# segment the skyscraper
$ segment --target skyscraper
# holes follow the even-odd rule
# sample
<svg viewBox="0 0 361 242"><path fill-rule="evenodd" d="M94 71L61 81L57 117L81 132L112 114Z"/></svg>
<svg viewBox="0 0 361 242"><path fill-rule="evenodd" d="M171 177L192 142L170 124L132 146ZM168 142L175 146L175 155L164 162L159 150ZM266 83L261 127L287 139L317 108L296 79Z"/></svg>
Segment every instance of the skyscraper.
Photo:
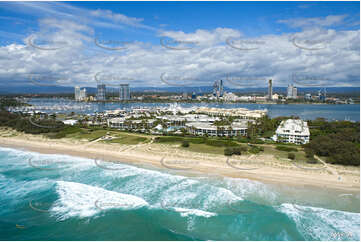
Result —
<svg viewBox="0 0 361 242"><path fill-rule="evenodd" d="M82 101L86 99L86 89L84 88L85 89L80 89L79 85L78 87L77 85L75 88L75 100L78 101Z"/></svg>
<svg viewBox="0 0 361 242"><path fill-rule="evenodd" d="M268 82L268 99L271 100L272 98L273 93L272 86L272 80L271 78Z"/></svg>
<svg viewBox="0 0 361 242"><path fill-rule="evenodd" d="M75 95L75 99L76 101L80 101L80 87L79 86L75 86L74 95Z"/></svg>
<svg viewBox="0 0 361 242"><path fill-rule="evenodd" d="M219 83L219 91L220 97L223 97L224 91L223 80L220 80Z"/></svg>
<svg viewBox="0 0 361 242"><path fill-rule="evenodd" d="M97 87L97 100L100 101L105 101L106 99L106 88L105 84L98 84Z"/></svg>
<svg viewBox="0 0 361 242"><path fill-rule="evenodd" d="M224 92L223 80L217 80L214 82L213 89L213 95L218 98L223 96Z"/></svg>
<svg viewBox="0 0 361 242"><path fill-rule="evenodd" d="M293 87L292 96L294 99L297 99L297 87Z"/></svg>
<svg viewBox="0 0 361 242"><path fill-rule="evenodd" d="M129 84L120 84L119 91L119 100L129 100L130 98L130 91Z"/></svg>
<svg viewBox="0 0 361 242"><path fill-rule="evenodd" d="M86 89L84 88L80 90L80 98L79 98L81 101L86 99Z"/></svg>
<svg viewBox="0 0 361 242"><path fill-rule="evenodd" d="M291 85L288 85L287 92L287 98L294 99L298 98L297 97L297 87L294 87L293 84L289 84Z"/></svg>

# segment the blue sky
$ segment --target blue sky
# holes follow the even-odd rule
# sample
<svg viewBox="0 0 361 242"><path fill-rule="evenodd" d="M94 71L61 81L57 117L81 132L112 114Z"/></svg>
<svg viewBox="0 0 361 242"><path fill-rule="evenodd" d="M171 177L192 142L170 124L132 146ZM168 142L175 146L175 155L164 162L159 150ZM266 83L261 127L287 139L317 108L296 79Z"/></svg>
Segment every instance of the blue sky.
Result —
<svg viewBox="0 0 361 242"><path fill-rule="evenodd" d="M53 82L57 85L72 85L95 86L94 76L99 73L104 83L129 82L134 86L195 85L208 85L220 78L232 77L227 84L234 87L263 86L266 78L273 78L276 86L285 86L294 81L291 77L297 77L296 84L312 85L316 82L321 85L336 86L359 86L360 54L359 37L359 2L0 2L0 64L6 66L0 73L0 85L10 78L21 84L26 83L29 75L38 75L39 82Z"/></svg>

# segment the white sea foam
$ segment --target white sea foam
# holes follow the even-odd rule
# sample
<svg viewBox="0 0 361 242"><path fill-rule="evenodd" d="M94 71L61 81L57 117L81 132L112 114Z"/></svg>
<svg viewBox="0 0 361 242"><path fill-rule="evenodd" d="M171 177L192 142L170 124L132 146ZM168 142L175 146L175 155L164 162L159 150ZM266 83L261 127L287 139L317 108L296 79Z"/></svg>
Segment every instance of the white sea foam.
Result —
<svg viewBox="0 0 361 242"><path fill-rule="evenodd" d="M175 207L174 209L175 211L180 213L181 215L181 216L185 217L192 216L192 215L204 217L208 218L217 215L217 213L209 212L197 209L181 208Z"/></svg>
<svg viewBox="0 0 361 242"><path fill-rule="evenodd" d="M146 201L139 197L106 190L105 189L88 185L79 183L62 181L58 181L56 190L60 197L59 199L51 209L51 211L62 219L66 219L73 216L84 217L92 216L103 210L115 208L124 209L135 209L149 205Z"/></svg>
<svg viewBox="0 0 361 242"><path fill-rule="evenodd" d="M360 237L360 214L335 210L297 205L286 203L277 208L295 222L298 229L307 239L322 240L355 240L359 241Z"/></svg>

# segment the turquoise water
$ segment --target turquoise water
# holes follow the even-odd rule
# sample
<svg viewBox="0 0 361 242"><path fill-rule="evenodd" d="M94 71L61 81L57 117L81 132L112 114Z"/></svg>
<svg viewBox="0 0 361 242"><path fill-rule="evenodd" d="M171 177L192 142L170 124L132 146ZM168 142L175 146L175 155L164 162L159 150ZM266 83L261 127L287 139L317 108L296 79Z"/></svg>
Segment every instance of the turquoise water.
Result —
<svg viewBox="0 0 361 242"><path fill-rule="evenodd" d="M186 175L174 171L149 167L139 167L126 164L116 164L62 155L47 155L31 152L0 147L0 240L360 240L360 202L359 193L341 192L303 187L290 187L286 185L269 185L245 179L226 178L193 174Z"/></svg>

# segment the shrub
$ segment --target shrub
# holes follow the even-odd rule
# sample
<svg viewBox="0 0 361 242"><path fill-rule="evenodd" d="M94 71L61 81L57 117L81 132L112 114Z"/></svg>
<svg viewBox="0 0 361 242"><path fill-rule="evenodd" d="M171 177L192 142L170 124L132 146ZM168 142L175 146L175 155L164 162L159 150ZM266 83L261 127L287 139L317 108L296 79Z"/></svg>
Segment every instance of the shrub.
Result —
<svg viewBox="0 0 361 242"><path fill-rule="evenodd" d="M206 139L205 142L205 144L212 146L225 146L223 147L232 146L238 146L238 144L236 142L228 140L218 140L210 139Z"/></svg>
<svg viewBox="0 0 361 242"><path fill-rule="evenodd" d="M232 151L234 155L241 155L241 147L233 147Z"/></svg>
<svg viewBox="0 0 361 242"><path fill-rule="evenodd" d="M281 151L290 152L296 152L299 151L295 148L284 146L276 146L276 149Z"/></svg>
<svg viewBox="0 0 361 242"><path fill-rule="evenodd" d="M248 147L246 146L242 146L244 145L240 146L241 153L242 152L247 152L248 151Z"/></svg>
<svg viewBox="0 0 361 242"><path fill-rule="evenodd" d="M224 149L224 155L227 156L232 156L233 152L234 151L230 148L228 147Z"/></svg>
<svg viewBox="0 0 361 242"><path fill-rule="evenodd" d="M312 158L310 159L314 158L314 156L315 152L311 149L307 148L305 148L306 157L308 158Z"/></svg>
<svg viewBox="0 0 361 242"><path fill-rule="evenodd" d="M258 152L264 151L263 147L257 146L252 145L250 151L249 149L249 153L256 154L260 153Z"/></svg>
<svg viewBox="0 0 361 242"><path fill-rule="evenodd" d="M315 164L318 162L314 159L310 159L306 161L308 162L307 163L311 164Z"/></svg>
<svg viewBox="0 0 361 242"><path fill-rule="evenodd" d="M288 153L288 159L294 160L295 158L295 154L293 153Z"/></svg>
<svg viewBox="0 0 361 242"><path fill-rule="evenodd" d="M190 146L189 142L185 140L185 141L182 142L182 147L189 147Z"/></svg>

